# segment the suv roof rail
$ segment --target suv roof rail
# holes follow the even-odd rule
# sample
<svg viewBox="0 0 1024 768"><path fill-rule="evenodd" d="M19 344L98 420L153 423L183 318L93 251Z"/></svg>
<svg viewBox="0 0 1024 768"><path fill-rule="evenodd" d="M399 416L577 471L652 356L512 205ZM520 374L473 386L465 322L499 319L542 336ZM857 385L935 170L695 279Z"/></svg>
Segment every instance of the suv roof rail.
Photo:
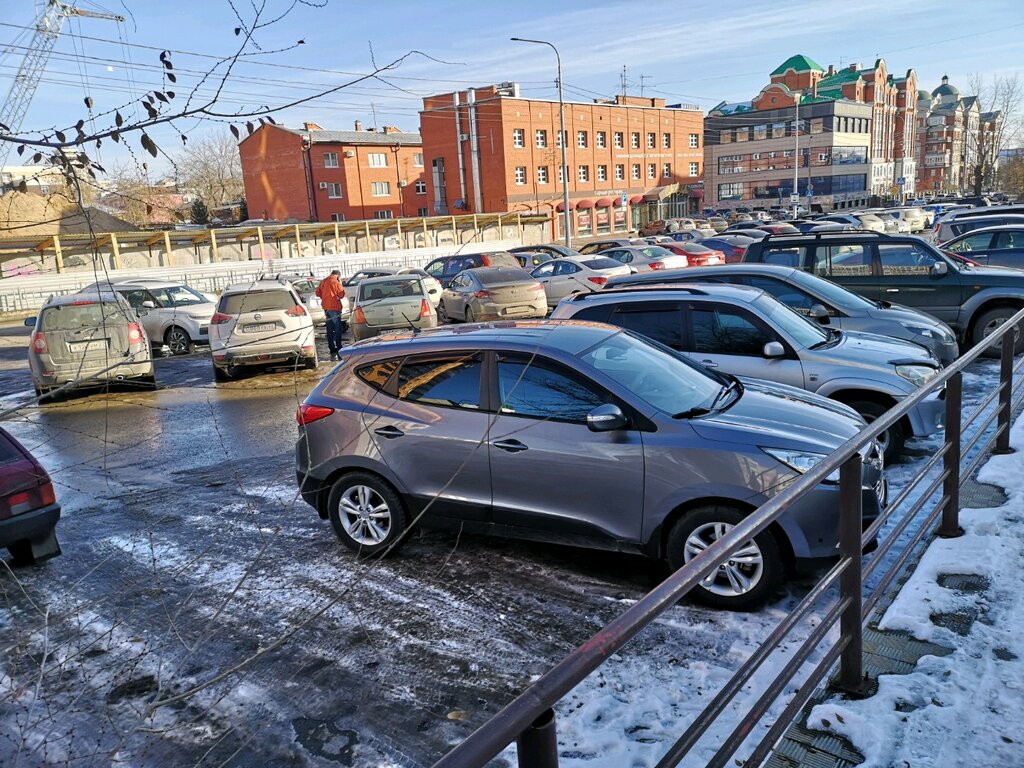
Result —
<svg viewBox="0 0 1024 768"><path fill-rule="evenodd" d="M635 293L648 291L667 290L685 293L692 295L707 295L707 291L697 288L670 283L660 283L652 285L646 285L636 284L627 286L608 288L599 291L574 294L571 300L575 302L586 300L592 297L599 297L619 293ZM635 277L634 274L627 277Z"/></svg>
<svg viewBox="0 0 1024 768"><path fill-rule="evenodd" d="M881 233L869 230L833 230L829 231L810 232L798 234L784 234L768 233L761 241L773 238L780 238L778 239L801 237L813 237L817 239L824 237L847 236L867 236L883 238L890 238L893 236L889 233Z"/></svg>

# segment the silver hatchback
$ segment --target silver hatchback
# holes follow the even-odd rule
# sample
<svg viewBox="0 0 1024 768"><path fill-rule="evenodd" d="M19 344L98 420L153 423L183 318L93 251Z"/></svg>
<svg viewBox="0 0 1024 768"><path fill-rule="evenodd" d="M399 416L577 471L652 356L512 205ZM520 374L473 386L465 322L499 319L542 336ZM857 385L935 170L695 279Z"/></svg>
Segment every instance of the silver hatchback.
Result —
<svg viewBox="0 0 1024 768"><path fill-rule="evenodd" d="M694 365L679 354L619 328L595 323L510 322L409 333L342 350L340 362L299 407L296 470L301 494L333 528L341 543L365 557L394 552L411 526L424 525L642 553L678 568L855 434L865 423L848 407L786 386L738 380ZM746 543L736 558L704 579L694 596L722 608L750 609L772 597L787 568L803 560L835 556L838 537L838 484L831 477L786 510L775 525ZM866 522L878 516L884 491L877 445L864 449L863 506Z"/></svg>

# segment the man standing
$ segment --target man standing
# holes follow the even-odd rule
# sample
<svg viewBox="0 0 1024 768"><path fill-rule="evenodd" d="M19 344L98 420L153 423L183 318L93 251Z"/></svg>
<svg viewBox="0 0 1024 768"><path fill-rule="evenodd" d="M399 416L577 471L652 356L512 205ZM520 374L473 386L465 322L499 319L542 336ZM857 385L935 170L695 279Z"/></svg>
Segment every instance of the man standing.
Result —
<svg viewBox="0 0 1024 768"><path fill-rule="evenodd" d="M342 308L341 299L345 297L345 292L340 280L340 270L336 269L318 285L315 293L321 300L326 317L326 333L331 361L338 360L338 353L342 345L342 325L341 314Z"/></svg>

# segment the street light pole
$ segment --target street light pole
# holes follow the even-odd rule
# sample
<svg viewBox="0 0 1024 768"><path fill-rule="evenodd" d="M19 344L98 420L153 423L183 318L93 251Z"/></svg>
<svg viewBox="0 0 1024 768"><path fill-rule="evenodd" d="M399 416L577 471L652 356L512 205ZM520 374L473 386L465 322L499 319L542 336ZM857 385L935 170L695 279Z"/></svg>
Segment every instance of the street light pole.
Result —
<svg viewBox="0 0 1024 768"><path fill-rule="evenodd" d="M801 91L794 91L795 99L795 110L794 133L795 144L794 153L794 170L792 196L793 206L793 220L798 218L799 197L798 188L799 162L800 157L799 150L799 107L801 96Z"/></svg>
<svg viewBox="0 0 1024 768"><path fill-rule="evenodd" d="M556 56L557 72L557 81L559 105L561 157L563 190L564 226L564 240L566 247L571 248L572 229L571 218L569 212L569 174L567 162L567 145L568 141L565 130L564 109L561 63L559 53L555 45L547 41L512 37L512 41L522 42L545 45L549 46L554 52Z"/></svg>

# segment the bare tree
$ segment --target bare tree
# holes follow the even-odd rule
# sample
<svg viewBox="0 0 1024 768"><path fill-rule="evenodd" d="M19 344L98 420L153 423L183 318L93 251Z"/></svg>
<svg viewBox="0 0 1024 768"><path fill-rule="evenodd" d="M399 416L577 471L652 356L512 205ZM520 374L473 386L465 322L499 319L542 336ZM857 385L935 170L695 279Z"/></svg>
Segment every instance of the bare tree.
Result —
<svg viewBox="0 0 1024 768"><path fill-rule="evenodd" d="M211 208L240 200L244 191L240 159L237 142L228 132L211 135L188 145L175 159L178 175L178 191L194 195Z"/></svg>
<svg viewBox="0 0 1024 768"><path fill-rule="evenodd" d="M1024 98L1024 83L1017 72L1007 75L993 75L990 79L981 74L973 74L968 81L971 91L978 98L982 116L976 129L965 131L965 145L974 163L965 169L966 180L971 184L973 194L978 195L995 182L1000 152L1016 145L1022 139L1021 111Z"/></svg>
<svg viewBox="0 0 1024 768"><path fill-rule="evenodd" d="M1018 156L1014 156L1006 159L999 167L998 178L1000 189L1004 192L1011 195L1015 195L1019 198L1024 197L1024 158Z"/></svg>
<svg viewBox="0 0 1024 768"><path fill-rule="evenodd" d="M116 163L107 174L103 184L98 186L102 191L99 197L100 205L115 215L137 226L142 226L149 223L152 204L149 200L150 194L150 184L144 172L135 163Z"/></svg>

